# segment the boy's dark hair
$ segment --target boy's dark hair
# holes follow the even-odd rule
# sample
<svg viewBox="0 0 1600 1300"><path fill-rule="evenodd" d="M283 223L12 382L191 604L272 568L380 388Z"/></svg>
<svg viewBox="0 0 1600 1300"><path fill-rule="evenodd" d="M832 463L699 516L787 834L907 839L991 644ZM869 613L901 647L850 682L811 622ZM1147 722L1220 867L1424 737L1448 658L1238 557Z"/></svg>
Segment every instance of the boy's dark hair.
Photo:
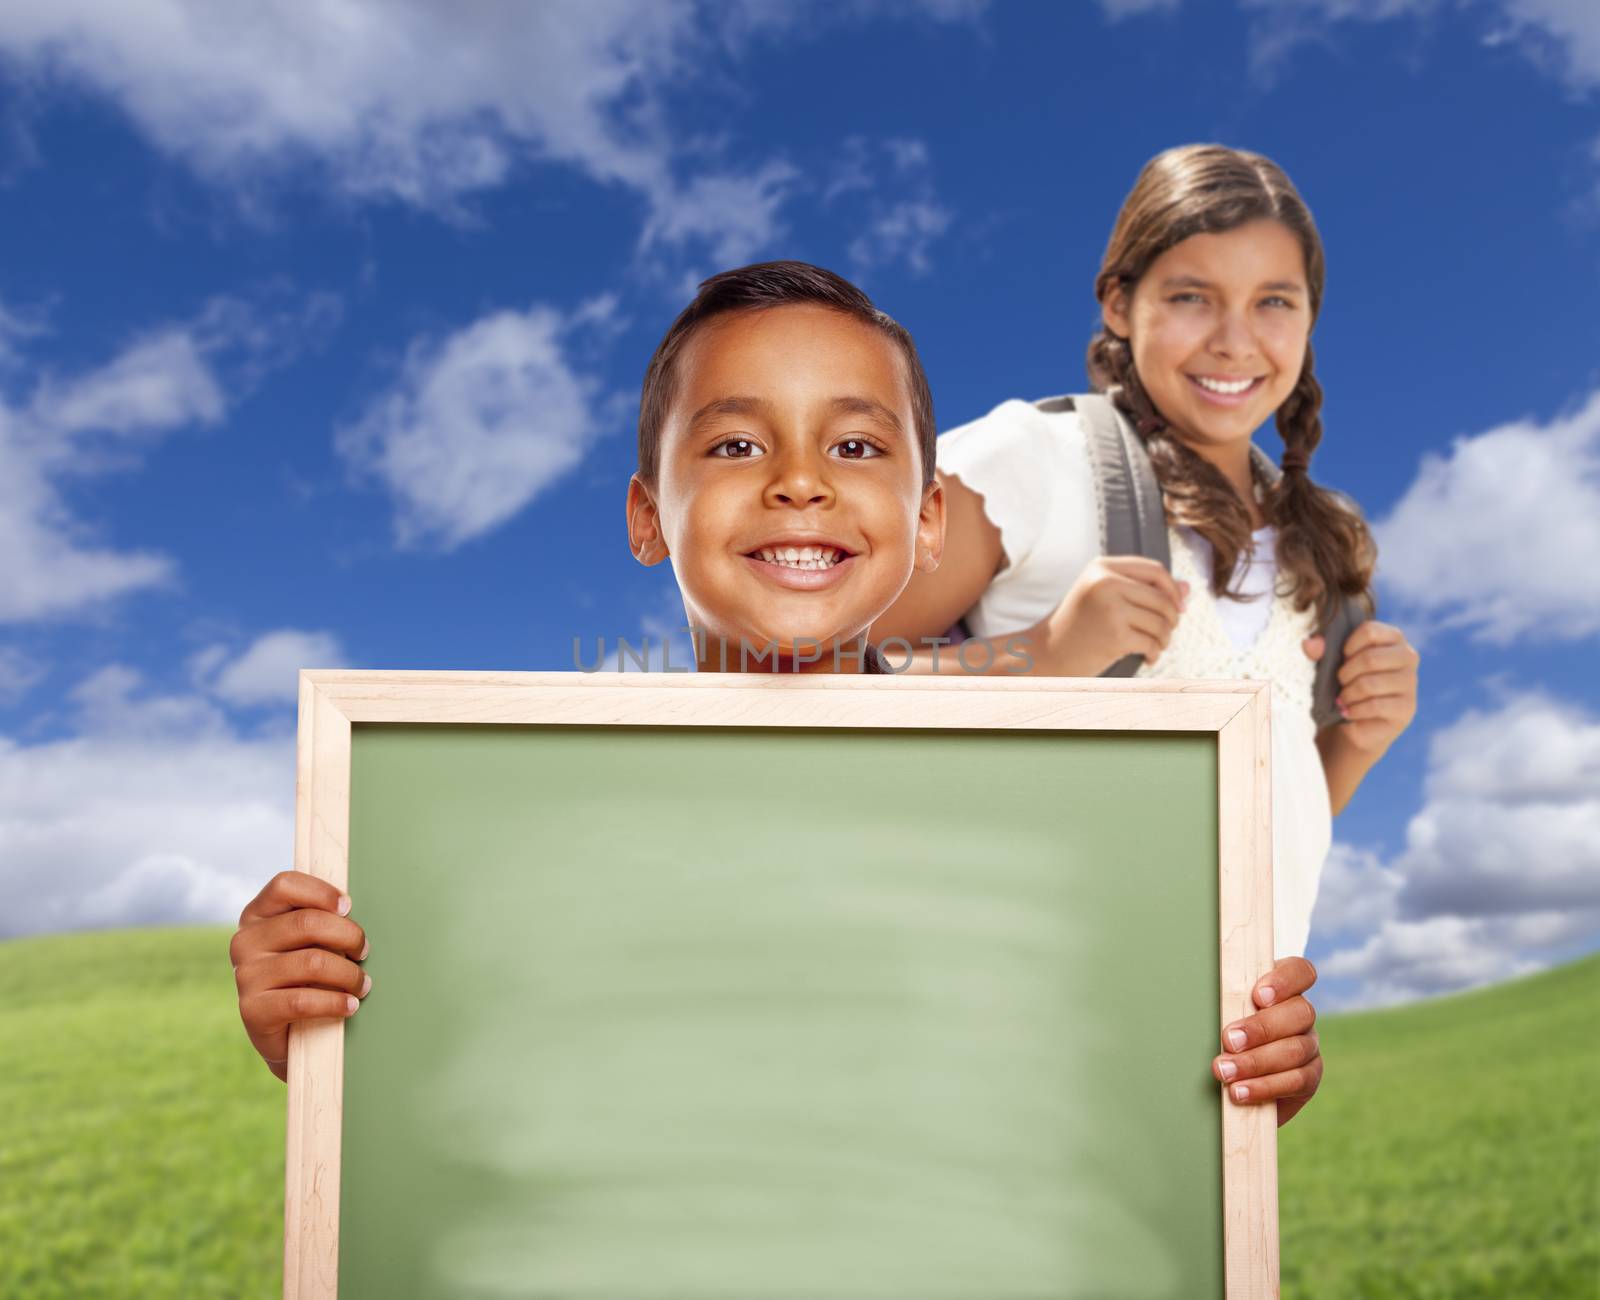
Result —
<svg viewBox="0 0 1600 1300"><path fill-rule="evenodd" d="M864 292L837 274L811 264L791 260L754 264L720 273L702 282L694 300L681 312L666 333L647 367L642 387L638 431L638 467L640 479L653 486L658 473L661 430L674 394L677 358L696 330L712 318L730 312L794 305L818 305L840 311L881 331L899 346L905 360L925 486L934 481L936 427L930 389L913 340L906 329L874 305Z"/></svg>

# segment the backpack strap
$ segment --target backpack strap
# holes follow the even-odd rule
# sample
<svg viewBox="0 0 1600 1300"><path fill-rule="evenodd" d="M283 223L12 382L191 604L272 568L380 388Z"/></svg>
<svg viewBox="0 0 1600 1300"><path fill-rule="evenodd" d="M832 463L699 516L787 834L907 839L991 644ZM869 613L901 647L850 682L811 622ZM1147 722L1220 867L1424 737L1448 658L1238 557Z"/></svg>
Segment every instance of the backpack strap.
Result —
<svg viewBox="0 0 1600 1300"><path fill-rule="evenodd" d="M1102 555L1138 555L1156 560L1170 571L1171 557L1162 494L1142 442L1109 398L1099 393L1048 398L1034 404L1043 412L1075 411L1080 418L1095 482ZM1118 677L1134 676L1143 659L1132 653L1112 665L1100 675Z"/></svg>
<svg viewBox="0 0 1600 1300"><path fill-rule="evenodd" d="M1343 661L1343 648L1350 634L1372 616L1366 603L1355 597L1345 596L1327 626L1319 634L1324 638L1325 646L1322 658L1318 661L1312 691L1312 716L1317 729L1344 722L1335 702L1340 690L1338 673ZM1258 447L1252 445L1252 458L1256 470L1266 484L1274 486L1282 474L1277 465Z"/></svg>

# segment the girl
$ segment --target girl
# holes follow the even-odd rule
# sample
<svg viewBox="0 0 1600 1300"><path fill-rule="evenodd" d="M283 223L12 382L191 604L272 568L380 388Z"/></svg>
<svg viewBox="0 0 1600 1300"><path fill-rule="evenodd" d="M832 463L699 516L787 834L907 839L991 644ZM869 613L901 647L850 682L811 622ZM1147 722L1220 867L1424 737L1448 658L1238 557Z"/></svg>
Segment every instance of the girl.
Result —
<svg viewBox="0 0 1600 1300"><path fill-rule="evenodd" d="M1340 647L1338 717L1319 729L1310 705L1323 631L1348 599L1371 605L1373 540L1355 508L1311 480L1308 468L1323 431L1310 336L1322 299L1325 257L1311 214L1282 170L1262 156L1211 144L1171 149L1147 163L1117 218L1095 284L1103 321L1088 346L1088 376L1143 446L1162 494L1172 568L1142 556L1100 556L1101 491L1078 412L1069 403L1009 401L938 440L938 464L946 495L947 542L941 567L916 574L899 600L870 630L874 643L899 636L915 645L941 635L959 618L988 651L962 657L978 671L1098 675L1128 654L1140 657L1139 676L1268 678L1273 687L1275 941L1280 959L1303 953L1320 872L1331 842L1331 818L1415 714L1418 656L1395 627L1364 621ZM1281 1120L1292 1114L1321 1078L1312 1036L1304 1035L1312 1062L1251 1081L1252 1099L1277 1095ZM1284 446L1280 474L1253 444L1253 432L1273 415ZM1244 1077L1239 1059L1223 1055L1213 1066L1219 1078ZM938 671L928 651L920 651L913 670ZM1278 1060L1295 1059L1285 1042Z"/></svg>

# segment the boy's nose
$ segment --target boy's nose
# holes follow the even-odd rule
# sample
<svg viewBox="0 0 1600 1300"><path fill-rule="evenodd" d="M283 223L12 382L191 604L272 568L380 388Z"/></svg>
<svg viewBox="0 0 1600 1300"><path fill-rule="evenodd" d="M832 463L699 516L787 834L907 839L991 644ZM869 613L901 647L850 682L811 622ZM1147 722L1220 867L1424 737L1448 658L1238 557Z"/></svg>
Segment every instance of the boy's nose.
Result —
<svg viewBox="0 0 1600 1300"><path fill-rule="evenodd" d="M773 506L825 504L833 499L833 491L824 465L817 463L814 457L795 455L780 459L766 491L767 503Z"/></svg>

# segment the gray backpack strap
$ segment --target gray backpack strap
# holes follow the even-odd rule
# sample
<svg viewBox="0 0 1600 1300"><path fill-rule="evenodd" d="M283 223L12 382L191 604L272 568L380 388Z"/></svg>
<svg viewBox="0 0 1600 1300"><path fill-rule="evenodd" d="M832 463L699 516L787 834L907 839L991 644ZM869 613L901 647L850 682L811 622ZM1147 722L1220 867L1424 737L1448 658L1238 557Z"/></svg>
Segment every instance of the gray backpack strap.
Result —
<svg viewBox="0 0 1600 1300"><path fill-rule="evenodd" d="M1344 722L1335 702L1340 689L1337 673L1343 661L1343 648L1350 634L1371 616L1364 603L1346 596L1328 627L1321 633L1325 640L1324 655L1318 663L1313 690L1313 721L1318 728Z"/></svg>
<svg viewBox="0 0 1600 1300"><path fill-rule="evenodd" d="M1171 560L1167 526L1160 489L1141 440L1109 399L1100 393L1052 398L1036 403L1038 409L1049 412L1075 410L1080 418L1095 480L1102 555L1137 555L1155 559L1170 571ZM1124 657L1103 672L1104 676L1133 677L1143 660L1136 654Z"/></svg>
<svg viewBox="0 0 1600 1300"><path fill-rule="evenodd" d="M1344 721L1335 702L1340 690L1338 673L1343 661L1343 647L1350 634L1371 616L1365 603L1355 597L1345 597L1332 619L1320 633L1325 643L1323 657L1318 661L1312 695L1312 717L1317 729ZM1258 447L1252 445L1252 457L1257 471L1268 486L1276 485L1281 473L1277 465Z"/></svg>

